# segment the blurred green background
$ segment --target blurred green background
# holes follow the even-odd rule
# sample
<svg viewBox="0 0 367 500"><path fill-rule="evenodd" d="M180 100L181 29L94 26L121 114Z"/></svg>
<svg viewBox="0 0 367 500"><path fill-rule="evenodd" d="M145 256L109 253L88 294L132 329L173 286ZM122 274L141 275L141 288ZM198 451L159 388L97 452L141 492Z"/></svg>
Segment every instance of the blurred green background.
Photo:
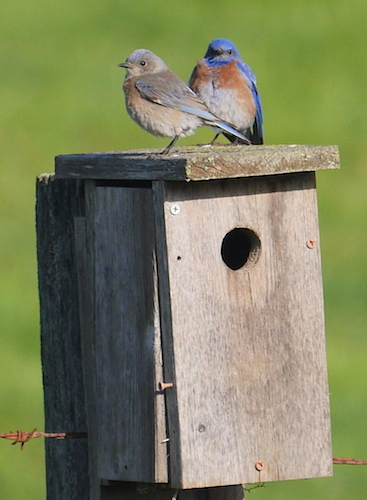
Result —
<svg viewBox="0 0 367 500"><path fill-rule="evenodd" d="M165 147L169 141L155 138L137 127L126 114L121 89L124 73L117 65L135 48L149 48L158 54L182 79L187 80L193 66L213 38L226 37L232 39L257 76L264 107L266 144L336 144L340 146L342 170L321 172L317 174L325 293L328 358L331 394L334 455L367 459L367 334L367 167L367 117L366 113L367 69L367 0L234 0L230 3L217 0L157 0L115 1L67 0L63 1L25 0L16 3L4 2L0 5L1 124L0 147L1 184L0 212L1 228L1 268L0 431L44 429L39 341L39 323L34 226L35 179L38 174L53 171L53 157L58 154L121 150L140 147ZM34 440L21 452L6 441L0 441L0 498L4 500L37 500L45 497L45 472L42 440ZM335 466L333 478L275 483L254 491L250 496L259 499L366 499L367 467ZM201 129L196 136L180 140L178 144L193 144L212 139L212 131Z"/></svg>

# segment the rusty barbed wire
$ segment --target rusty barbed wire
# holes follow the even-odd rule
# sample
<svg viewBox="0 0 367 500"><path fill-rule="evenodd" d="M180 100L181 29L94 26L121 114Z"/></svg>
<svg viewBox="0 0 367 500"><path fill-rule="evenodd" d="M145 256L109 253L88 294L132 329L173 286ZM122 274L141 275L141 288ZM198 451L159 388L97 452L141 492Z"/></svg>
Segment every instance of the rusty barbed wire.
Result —
<svg viewBox="0 0 367 500"><path fill-rule="evenodd" d="M338 458L334 457L333 460L333 464L337 464L356 465L367 465L367 461L350 458Z"/></svg>
<svg viewBox="0 0 367 500"><path fill-rule="evenodd" d="M12 445L20 444L21 451L24 447L25 443L29 441L34 438L38 438L42 437L46 438L63 439L72 439L87 438L87 432L69 432L57 433L37 432L37 429L30 431L25 431L19 430L15 432L10 431L9 433L0 434L0 438L7 439L13 441Z"/></svg>
<svg viewBox="0 0 367 500"><path fill-rule="evenodd" d="M64 439L74 439L87 438L88 434L85 432L65 432L59 433L41 432L37 432L36 428L31 431L26 431L18 430L15 432L4 433L0 434L0 438L1 438L13 441L11 444L13 445L20 444L20 449L22 450L26 442L30 441L31 439L43 437L45 438ZM367 461L351 458L337 457L333 457L333 464L358 465L367 465Z"/></svg>

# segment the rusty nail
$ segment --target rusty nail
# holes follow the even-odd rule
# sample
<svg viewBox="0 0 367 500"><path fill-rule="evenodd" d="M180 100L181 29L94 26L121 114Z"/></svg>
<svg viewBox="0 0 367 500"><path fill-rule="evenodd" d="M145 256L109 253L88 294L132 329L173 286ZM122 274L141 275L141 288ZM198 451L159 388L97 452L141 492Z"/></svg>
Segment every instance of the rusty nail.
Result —
<svg viewBox="0 0 367 500"><path fill-rule="evenodd" d="M263 460L258 460L255 464L255 466L256 470L260 471L264 469L265 468L265 464Z"/></svg>
<svg viewBox="0 0 367 500"><path fill-rule="evenodd" d="M159 382L159 389L160 391L164 391L166 389L171 388L173 387L173 383L169 382L171 383Z"/></svg>
<svg viewBox="0 0 367 500"><path fill-rule="evenodd" d="M309 239L306 244L309 249L313 249L316 245L316 240L314 239Z"/></svg>

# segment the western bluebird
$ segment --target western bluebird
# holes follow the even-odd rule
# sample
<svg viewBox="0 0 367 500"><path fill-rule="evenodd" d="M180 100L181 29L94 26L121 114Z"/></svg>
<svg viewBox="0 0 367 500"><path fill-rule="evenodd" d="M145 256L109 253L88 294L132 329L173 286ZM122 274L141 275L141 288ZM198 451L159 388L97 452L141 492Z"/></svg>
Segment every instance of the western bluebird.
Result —
<svg viewBox="0 0 367 500"><path fill-rule="evenodd" d="M256 84L256 78L248 65L244 63L237 49L233 43L226 39L219 38L211 42L204 57L199 60L190 77L189 85L194 91L205 103L213 114L230 123L250 140L252 144L263 144L263 125L261 101ZM243 142L225 133L224 134L232 142ZM212 145L220 133L220 131L212 141Z"/></svg>
<svg viewBox="0 0 367 500"><path fill-rule="evenodd" d="M247 138L228 123L214 115L197 95L167 67L163 60L147 49L138 49L131 53L124 63L119 64L120 67L127 68L127 72L123 86L126 100L126 106L128 113L133 120L145 130L157 136L174 138L162 153L166 155L179 138L193 134L198 126L208 125L234 136L248 143L250 142Z"/></svg>

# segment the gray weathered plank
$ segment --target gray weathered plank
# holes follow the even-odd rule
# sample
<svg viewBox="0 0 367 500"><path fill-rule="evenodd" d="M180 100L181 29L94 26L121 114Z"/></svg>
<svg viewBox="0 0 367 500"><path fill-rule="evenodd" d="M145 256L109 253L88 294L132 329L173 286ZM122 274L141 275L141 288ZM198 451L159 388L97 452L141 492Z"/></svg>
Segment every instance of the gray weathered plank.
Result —
<svg viewBox="0 0 367 500"><path fill-rule="evenodd" d="M92 301L93 329L83 332L84 340L85 366L90 372L87 376L95 377L94 389L87 400L88 416L94 421L90 427L90 445L92 454L97 456L97 476L102 479L126 481L167 482L167 448L165 422L164 397L158 390L158 383L162 378L162 366L156 286L155 257L154 215L151 189L130 187L96 186L90 181L86 190L86 223L87 247L91 248Z"/></svg>
<svg viewBox="0 0 367 500"><path fill-rule="evenodd" d="M95 396L97 393L96 375L94 362L95 356L95 342L93 341L94 323L94 268L91 264L94 258L93 251L93 246L88 244L86 221L85 217L74 217L74 224L75 248L75 256L78 280L79 315L81 336L82 358L88 430L88 444L90 491L88 500L100 500L100 479L98 475L98 456L96 448L93 444L93 440L98 434L97 420L95 417Z"/></svg>
<svg viewBox="0 0 367 500"><path fill-rule="evenodd" d="M73 239L73 217L83 214L83 184L79 181L57 179L49 175L43 175L37 179L37 203L36 207L38 274L40 302L41 346L44 392L45 428L47 432L87 432L80 338L76 266ZM89 495L88 460L88 444L86 439L49 440L45 440L47 493L47 499L74 500L87 499Z"/></svg>
<svg viewBox="0 0 367 500"><path fill-rule="evenodd" d="M160 281L165 272L169 290L161 288L161 304L170 302L171 314L162 330L163 343L171 346L164 353L164 362L174 366L174 385L167 400L170 438L173 444L170 451L171 485L182 488L329 476L332 471L329 406L324 333L323 298L316 195L313 172L261 178L184 184L176 182L156 183L157 201L164 187L164 221L167 245L166 263L161 263L159 269ZM249 228L257 234L261 243L260 257L254 266L233 271L224 264L221 255L222 241L227 232L238 227ZM259 461L264 461L265 467L259 472L254 465ZM316 246L308 248L307 240L315 240ZM161 215L158 205L157 218Z"/></svg>
<svg viewBox="0 0 367 500"><path fill-rule="evenodd" d="M259 146L243 147L229 146L175 148L170 156L159 156L159 150L134 150L122 152L64 155L56 156L55 161L55 170L58 177L81 179L170 180L185 180L189 181L256 176L339 168L339 154L337 146L288 145L276 146L263 145Z"/></svg>

